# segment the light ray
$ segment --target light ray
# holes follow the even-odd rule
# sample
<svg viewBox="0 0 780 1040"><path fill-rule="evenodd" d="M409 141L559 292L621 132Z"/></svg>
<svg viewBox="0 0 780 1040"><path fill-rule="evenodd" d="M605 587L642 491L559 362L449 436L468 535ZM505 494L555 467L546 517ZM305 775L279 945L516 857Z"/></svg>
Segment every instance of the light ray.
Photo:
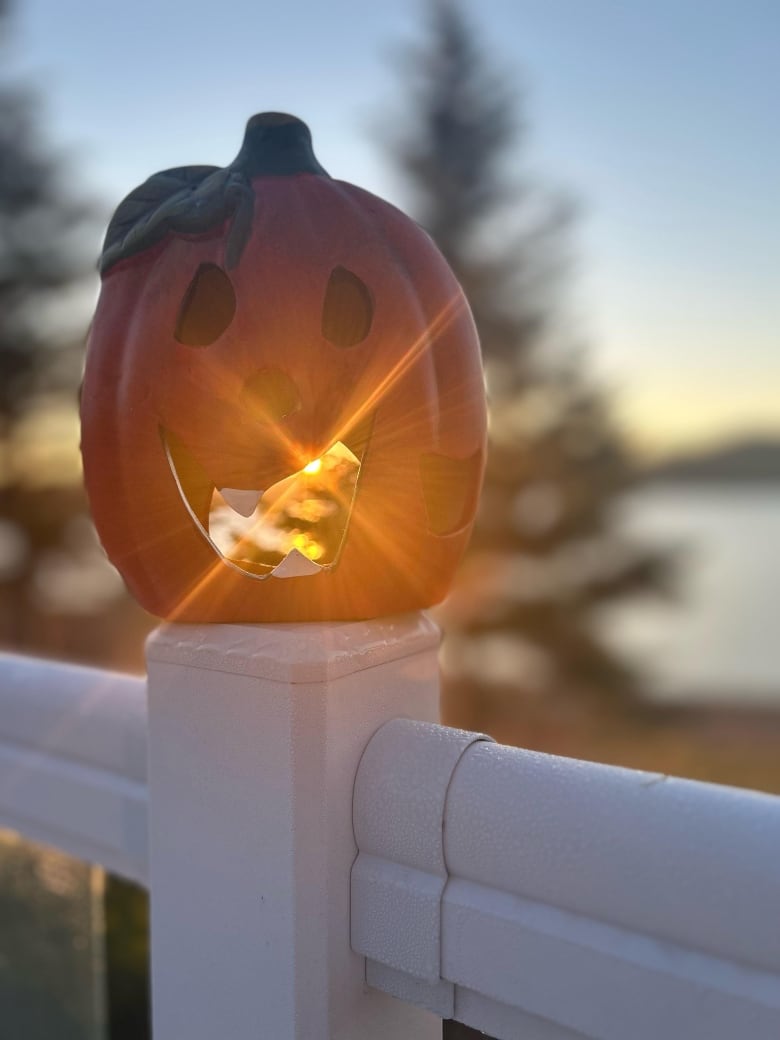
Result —
<svg viewBox="0 0 780 1040"><path fill-rule="evenodd" d="M447 302L388 372L344 425L336 433L334 440L342 440L349 430L377 408L379 403L394 387L399 381L452 322L463 305L463 299L460 293L456 293Z"/></svg>

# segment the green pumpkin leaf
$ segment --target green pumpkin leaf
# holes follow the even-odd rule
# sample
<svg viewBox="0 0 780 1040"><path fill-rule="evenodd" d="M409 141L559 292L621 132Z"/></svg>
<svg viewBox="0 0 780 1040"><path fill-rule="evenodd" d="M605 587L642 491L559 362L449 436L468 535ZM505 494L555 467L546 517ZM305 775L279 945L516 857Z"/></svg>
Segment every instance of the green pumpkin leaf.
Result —
<svg viewBox="0 0 780 1040"><path fill-rule="evenodd" d="M174 168L157 173L131 192L120 204L110 222L105 237L100 264L102 274L115 263L148 247L161 239L170 230L175 230L177 224L197 223L198 219L183 220L197 189L214 174L225 172L218 167L205 165ZM210 211L214 207L207 205L211 192L201 195L199 209L204 210L199 220L207 220L205 228L214 223L218 215Z"/></svg>

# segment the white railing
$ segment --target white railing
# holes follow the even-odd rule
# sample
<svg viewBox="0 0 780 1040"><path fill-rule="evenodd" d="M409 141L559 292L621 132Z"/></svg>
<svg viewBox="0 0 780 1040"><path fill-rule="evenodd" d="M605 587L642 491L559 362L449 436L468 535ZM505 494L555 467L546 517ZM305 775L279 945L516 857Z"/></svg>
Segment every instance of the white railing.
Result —
<svg viewBox="0 0 780 1040"><path fill-rule="evenodd" d="M352 942L366 957L369 984L501 1037L558 1037L579 1034L611 1040L705 1037L709 1040L780 1037L780 799L760 794L572 760L500 746L454 729L399 719L385 724L371 740L362 759L355 790L355 832L360 852L352 872Z"/></svg>
<svg viewBox="0 0 780 1040"><path fill-rule="evenodd" d="M440 1017L452 1017L506 1040L700 1040L778 1040L780 1021L780 798L503 748L483 736L437 726L437 630L423 615L353 624L262 626L168 626L150 640L148 687L141 679L15 657L0 658L0 824L148 885L151 899L154 1040L261 1040L428 1040L440 1035Z"/></svg>
<svg viewBox="0 0 780 1040"><path fill-rule="evenodd" d="M132 881L147 882L147 751L146 682L140 679L98 670L3 654L0 658L0 825L100 866Z"/></svg>

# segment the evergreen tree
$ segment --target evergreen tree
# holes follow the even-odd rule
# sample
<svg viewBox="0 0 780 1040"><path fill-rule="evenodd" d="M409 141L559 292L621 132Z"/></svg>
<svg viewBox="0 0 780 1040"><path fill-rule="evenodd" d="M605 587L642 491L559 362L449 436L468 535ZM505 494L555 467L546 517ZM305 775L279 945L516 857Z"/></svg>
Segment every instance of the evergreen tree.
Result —
<svg viewBox="0 0 780 1040"><path fill-rule="evenodd" d="M91 208L80 201L68 190L66 165L41 139L38 101L34 92L18 84L5 72L0 75L0 436L7 435L11 426L25 411L34 395L42 390L69 389L75 394L77 378L75 337L55 309L64 292L83 282L93 265L94 243L87 237L93 226ZM0 0L0 65L6 70L10 67L8 2Z"/></svg>
<svg viewBox="0 0 780 1040"><path fill-rule="evenodd" d="M139 662L141 637L148 626L139 609L130 605L96 541L78 477L76 438L63 449L62 428L75 430L87 295L95 280L95 257L99 240L95 205L85 200L67 163L46 140L37 94L14 73L9 3L0 0L0 646L121 666Z"/></svg>
<svg viewBox="0 0 780 1040"><path fill-rule="evenodd" d="M430 0L427 44L407 51L404 69L408 90L403 129L390 144L391 153L406 180L413 215L429 231L455 271L470 302L481 339L490 407L490 444L485 484L475 531L459 583L443 611L447 668L484 686L494 678L529 693L566 693L627 702L639 687L637 675L605 645L594 622L598 606L665 586L669 562L641 546L630 545L616 532L615 507L631 480L631 469L601 393L588 379L577 351L562 349L561 285L571 207L516 176L527 134L518 96L454 0Z"/></svg>

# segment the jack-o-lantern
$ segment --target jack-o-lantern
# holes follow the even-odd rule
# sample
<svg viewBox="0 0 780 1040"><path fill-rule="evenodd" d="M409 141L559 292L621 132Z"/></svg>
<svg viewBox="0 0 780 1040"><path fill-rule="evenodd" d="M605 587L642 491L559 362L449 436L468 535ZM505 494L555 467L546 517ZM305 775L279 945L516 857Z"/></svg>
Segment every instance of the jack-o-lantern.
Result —
<svg viewBox="0 0 780 1040"><path fill-rule="evenodd" d="M486 416L478 340L463 292L429 236L395 208L357 187L331 179L313 156L308 128L294 117L269 112L250 119L241 152L228 168L186 167L158 173L124 200L109 225L101 263L102 289L89 338L81 405L84 473L94 519L105 549L140 603L155 614L183 621L306 621L367 618L427 607L443 598L470 533L483 470Z"/></svg>

